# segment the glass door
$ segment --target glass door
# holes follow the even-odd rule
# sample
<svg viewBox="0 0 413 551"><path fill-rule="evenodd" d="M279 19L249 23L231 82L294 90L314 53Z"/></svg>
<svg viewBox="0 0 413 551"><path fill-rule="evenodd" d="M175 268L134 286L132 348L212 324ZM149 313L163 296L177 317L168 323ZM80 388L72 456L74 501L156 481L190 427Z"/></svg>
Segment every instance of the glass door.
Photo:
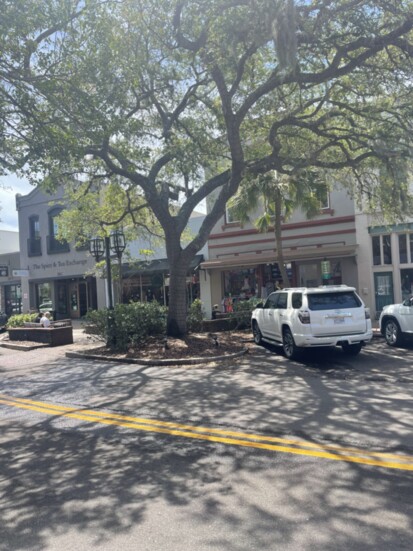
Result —
<svg viewBox="0 0 413 551"><path fill-rule="evenodd" d="M79 285L78 289L79 293L79 311L80 317L82 317L86 314L88 309L87 296L87 289L86 282L80 282Z"/></svg>
<svg viewBox="0 0 413 551"><path fill-rule="evenodd" d="M394 303L393 282L393 276L392 272L383 272L374 274L375 293L376 315L382 310L384 306Z"/></svg>

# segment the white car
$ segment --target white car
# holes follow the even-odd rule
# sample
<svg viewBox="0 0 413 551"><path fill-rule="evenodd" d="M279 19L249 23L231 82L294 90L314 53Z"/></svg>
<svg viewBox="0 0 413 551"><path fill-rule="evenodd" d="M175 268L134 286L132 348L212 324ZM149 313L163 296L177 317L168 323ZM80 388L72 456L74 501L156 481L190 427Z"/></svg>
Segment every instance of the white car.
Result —
<svg viewBox="0 0 413 551"><path fill-rule="evenodd" d="M305 348L341 346L345 354L356 355L360 352L362 346L370 341L373 335L369 310L365 306L362 300L356 292L355 288L344 285L336 286L323 286L312 288L291 288L280 290L270 294L264 304L259 304L252 314L252 329L255 343L259 344L263 341L283 346L284 352L288 358L293 359L300 357Z"/></svg>
<svg viewBox="0 0 413 551"><path fill-rule="evenodd" d="M386 341L389 346L396 346L401 345L405 341L406 337L413 336L413 297L410 297L402 303L388 305L384 307L380 315L379 322L379 327L381 332L384 336Z"/></svg>
<svg viewBox="0 0 413 551"><path fill-rule="evenodd" d="M44 313L53 310L53 305L52 301L47 301L39 305L39 312Z"/></svg>

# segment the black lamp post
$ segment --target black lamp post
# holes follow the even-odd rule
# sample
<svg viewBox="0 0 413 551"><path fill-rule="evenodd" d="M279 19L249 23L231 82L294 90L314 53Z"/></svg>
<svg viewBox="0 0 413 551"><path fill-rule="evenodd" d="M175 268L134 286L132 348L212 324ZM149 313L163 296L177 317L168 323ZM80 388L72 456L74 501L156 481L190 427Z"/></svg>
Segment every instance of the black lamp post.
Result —
<svg viewBox="0 0 413 551"><path fill-rule="evenodd" d="M120 230L113 230L111 233L109 238L110 242L110 247L112 251L116 253L118 259L119 281L119 302L122 303L123 301L123 296L122 273L122 265L121 261L122 255L126 247L125 237L123 232Z"/></svg>
<svg viewBox="0 0 413 551"><path fill-rule="evenodd" d="M105 235L105 238L97 237L90 239L89 250L97 262L105 255L108 292L108 307L110 311L114 308L113 304L112 281L110 254L110 250L117 254L120 267L121 256L126 246L123 232L119 230L114 230L109 237ZM114 316L112 312L109 312L108 319L108 324L107 345L112 348L116 346L116 340L114 322Z"/></svg>
<svg viewBox="0 0 413 551"><path fill-rule="evenodd" d="M115 230L111 232L110 237L105 236L105 238L97 237L90 239L89 250L92 256L98 261L105 255L105 258L107 275L108 295L108 305L109 309L113 309L112 277L110 255L110 249L117 255L120 265L122 254L126 246L124 233L120 230ZM121 273L119 275L121 278Z"/></svg>

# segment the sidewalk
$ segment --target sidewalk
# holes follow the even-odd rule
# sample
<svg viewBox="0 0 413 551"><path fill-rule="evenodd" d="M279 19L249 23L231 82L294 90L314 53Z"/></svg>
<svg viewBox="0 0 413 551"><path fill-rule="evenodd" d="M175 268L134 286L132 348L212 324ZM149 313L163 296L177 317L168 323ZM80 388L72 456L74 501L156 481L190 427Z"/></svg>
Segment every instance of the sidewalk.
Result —
<svg viewBox="0 0 413 551"><path fill-rule="evenodd" d="M95 341L95 339L89 335L85 334L83 327L83 322L80 320L72 320L73 332L73 344L63 345L64 346L51 347L48 345L43 345L39 343L21 343L22 347L22 351L27 352L30 350L44 350L45 348L49 350L61 350L63 356L66 350L76 350L87 347L93 347L94 343L103 344L99 341ZM5 346L1 346L3 343L7 345L9 343L8 336L8 332L4 331L3 333L0 333L0 350L3 354L7 351L14 353L19 350L15 348L11 349ZM13 346L19 346L19 341L13 341Z"/></svg>

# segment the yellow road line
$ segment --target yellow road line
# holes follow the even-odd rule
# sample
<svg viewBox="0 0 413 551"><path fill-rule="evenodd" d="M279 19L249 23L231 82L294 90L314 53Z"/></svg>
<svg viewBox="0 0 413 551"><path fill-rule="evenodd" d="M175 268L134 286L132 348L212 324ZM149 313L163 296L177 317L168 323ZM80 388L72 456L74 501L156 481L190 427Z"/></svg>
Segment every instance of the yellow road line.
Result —
<svg viewBox="0 0 413 551"><path fill-rule="evenodd" d="M276 442L289 445L348 453L352 453L366 455L365 450L334 445L326 445L298 440L294 440L277 437L265 436L261 434L247 433L199 426L195 426L173 422L163 421L110 413L64 406L20 398L9 397L1 394L0 397L13 402L27 403L49 409L58 411L62 414L69 413L78 413L87 416L100 417L131 422L140 424L188 430L198 432L205 432L209 434L216 434L245 439L257 440L267 442ZM399 454L393 454L382 452L368 452L368 456L378 457L393 458L398 460L413 461L412 457Z"/></svg>
<svg viewBox="0 0 413 551"><path fill-rule="evenodd" d="M295 440L252 434L203 427L199 427L170 422L139 418L90 410L83 410L19 398L15 398L0 395L0 404L57 416L61 415L66 417L89 422L119 426L131 429L139 430L233 445L295 454L363 464L401 470L413 470L413 457L402 455L371 452L365 450L335 446L327 446ZM274 445L266 442L278 442L289 445ZM306 448L317 448L317 451ZM333 449L337 453L330 453Z"/></svg>

